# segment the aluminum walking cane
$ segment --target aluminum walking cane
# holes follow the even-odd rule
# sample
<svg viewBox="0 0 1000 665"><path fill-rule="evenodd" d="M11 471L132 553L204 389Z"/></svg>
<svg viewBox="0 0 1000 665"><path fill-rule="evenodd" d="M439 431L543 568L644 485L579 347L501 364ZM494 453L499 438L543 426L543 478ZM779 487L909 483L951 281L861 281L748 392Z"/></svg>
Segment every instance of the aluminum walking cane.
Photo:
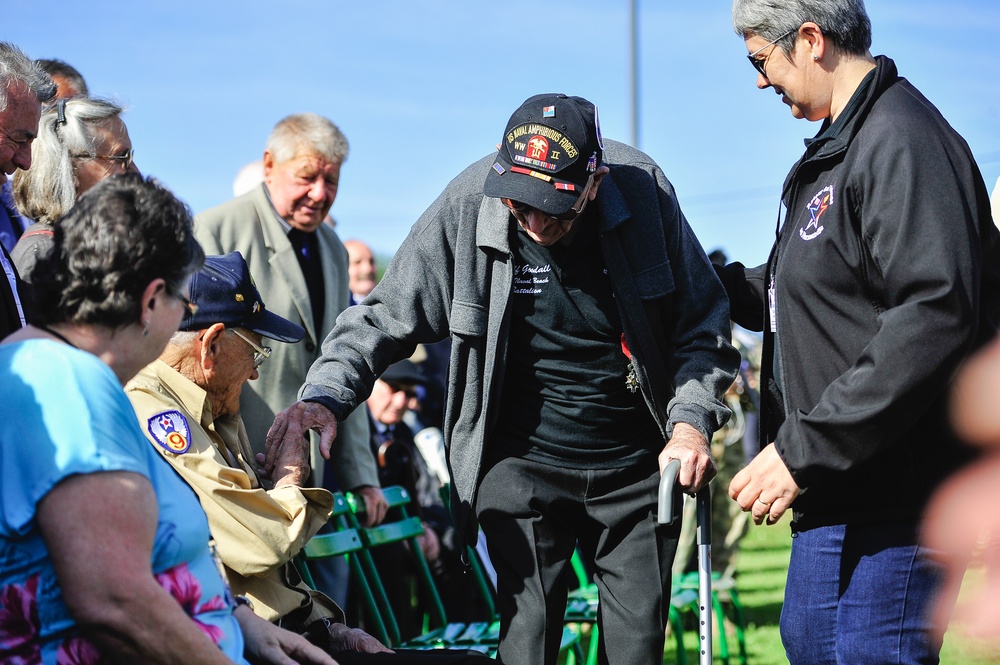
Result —
<svg viewBox="0 0 1000 665"><path fill-rule="evenodd" d="M712 665L712 591L711 548L711 502L709 485L705 484L697 493L697 535L699 586L699 635L700 639L699 658L699 665ZM681 515L681 492L676 483L680 467L680 460L672 460L665 468L660 480L658 495L658 524L673 524Z"/></svg>

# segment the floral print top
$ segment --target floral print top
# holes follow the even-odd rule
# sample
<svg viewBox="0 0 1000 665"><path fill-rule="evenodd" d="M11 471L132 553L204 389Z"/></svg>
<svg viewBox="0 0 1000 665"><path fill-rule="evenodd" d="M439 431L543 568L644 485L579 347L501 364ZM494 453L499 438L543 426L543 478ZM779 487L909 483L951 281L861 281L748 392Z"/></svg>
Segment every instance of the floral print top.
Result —
<svg viewBox="0 0 1000 665"><path fill-rule="evenodd" d="M32 340L0 346L0 474L0 663L7 665L95 665L108 661L95 646L79 635L62 597L60 586L34 518L37 503L62 480L74 474L119 471L137 472L150 480L157 497L159 515L151 563L156 578L200 628L235 662L244 664L242 635L233 614L232 600L210 548L208 524L196 495L148 443L139 428L132 408L111 368L93 355L49 340Z"/></svg>

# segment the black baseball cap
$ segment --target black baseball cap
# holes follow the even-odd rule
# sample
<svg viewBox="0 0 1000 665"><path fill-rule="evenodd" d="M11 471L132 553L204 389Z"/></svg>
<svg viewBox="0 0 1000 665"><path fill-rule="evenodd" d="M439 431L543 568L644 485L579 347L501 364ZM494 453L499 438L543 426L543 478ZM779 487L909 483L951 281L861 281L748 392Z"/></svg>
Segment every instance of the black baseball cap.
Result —
<svg viewBox="0 0 1000 665"><path fill-rule="evenodd" d="M406 385L424 385L426 382L426 378L418 366L409 360L405 359L392 364L388 367L379 378L384 381Z"/></svg>
<svg viewBox="0 0 1000 665"><path fill-rule="evenodd" d="M183 331L200 330L216 323L222 323L231 328L244 328L268 338L284 342L298 342L304 337L305 331L303 327L267 310L253 280L245 260L238 251L223 255L206 257L204 266L190 280L190 301L199 307L194 316L189 313L184 317L179 328Z"/></svg>
<svg viewBox="0 0 1000 665"><path fill-rule="evenodd" d="M494 163L484 183L484 195L493 197L508 198L526 204L550 215L561 215L567 212L580 197L590 177L602 165L604 148L596 105L580 97L572 97L559 93L545 93L528 98L510 117Z"/></svg>

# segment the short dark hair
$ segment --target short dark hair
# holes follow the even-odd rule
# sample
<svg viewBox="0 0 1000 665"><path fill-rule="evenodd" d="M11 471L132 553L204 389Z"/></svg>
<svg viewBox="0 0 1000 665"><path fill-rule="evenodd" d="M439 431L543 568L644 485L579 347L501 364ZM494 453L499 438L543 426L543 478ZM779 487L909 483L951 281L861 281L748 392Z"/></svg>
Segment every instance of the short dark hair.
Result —
<svg viewBox="0 0 1000 665"><path fill-rule="evenodd" d="M138 174L127 173L106 178L84 194L65 217L55 223L53 248L40 258L33 274L34 287L31 302L31 322L45 325L66 322L116 328L140 321L142 292L153 279L162 278L175 293L204 262L204 253L194 236L191 210L154 179L144 179Z"/></svg>
<svg viewBox="0 0 1000 665"><path fill-rule="evenodd" d="M77 96L85 97L89 96L89 90L85 80L81 73L75 68L67 62L57 59L38 59L34 62L52 77L60 76L73 86L77 93ZM58 89L56 94L59 95Z"/></svg>

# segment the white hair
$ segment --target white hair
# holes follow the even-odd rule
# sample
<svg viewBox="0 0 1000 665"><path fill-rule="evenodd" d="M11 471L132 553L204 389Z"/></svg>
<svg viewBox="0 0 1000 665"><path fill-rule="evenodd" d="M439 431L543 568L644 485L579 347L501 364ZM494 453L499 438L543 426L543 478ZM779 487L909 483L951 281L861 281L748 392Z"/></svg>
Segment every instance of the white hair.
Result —
<svg viewBox="0 0 1000 665"><path fill-rule="evenodd" d="M46 103L56 95L56 86L49 75L36 63L25 55L20 49L8 42L0 42L0 111L6 110L9 92L14 83L20 81L32 92L40 103Z"/></svg>
<svg viewBox="0 0 1000 665"><path fill-rule="evenodd" d="M315 153L321 155L329 161L340 164L347 160L349 146L346 138L336 125L326 118L315 113L303 113L288 116L277 123L268 138L265 150L273 156L275 163L282 163L292 159L300 154Z"/></svg>
<svg viewBox="0 0 1000 665"><path fill-rule="evenodd" d="M35 221L50 224L64 216L77 200L77 187L72 157L82 155L95 156L95 130L110 119L119 117L124 110L116 104L103 100L79 97L60 101L45 110L39 122L38 136L32 143L32 165L30 169L17 171L13 181L15 203L21 212Z"/></svg>

